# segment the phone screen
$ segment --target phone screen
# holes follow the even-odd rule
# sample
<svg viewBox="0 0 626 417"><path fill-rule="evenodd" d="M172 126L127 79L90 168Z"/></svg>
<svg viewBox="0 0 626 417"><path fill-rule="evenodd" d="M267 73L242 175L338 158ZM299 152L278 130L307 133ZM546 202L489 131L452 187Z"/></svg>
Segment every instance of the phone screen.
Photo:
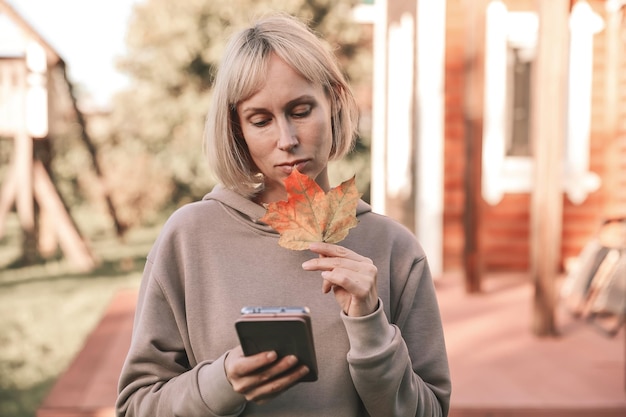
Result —
<svg viewBox="0 0 626 417"><path fill-rule="evenodd" d="M235 323L236 330L244 353L247 356L266 351L275 351L279 357L295 354L301 364L306 365L310 371L301 381L314 381L318 379L317 364L311 327L311 321L308 309L299 307L245 307L242 311L242 315Z"/></svg>

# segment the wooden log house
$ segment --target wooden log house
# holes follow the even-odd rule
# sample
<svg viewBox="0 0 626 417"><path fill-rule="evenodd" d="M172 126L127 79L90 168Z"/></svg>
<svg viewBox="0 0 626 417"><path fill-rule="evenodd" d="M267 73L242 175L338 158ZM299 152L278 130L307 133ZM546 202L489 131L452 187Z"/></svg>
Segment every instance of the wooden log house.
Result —
<svg viewBox="0 0 626 417"><path fill-rule="evenodd" d="M535 332L552 334L556 279L596 233L603 220L626 215L626 0L375 0L374 5L374 69L372 151L372 203L375 210L396 217L415 232L425 248L435 276L460 271L468 292L481 292L481 277L492 272L527 271L534 278L538 311Z"/></svg>

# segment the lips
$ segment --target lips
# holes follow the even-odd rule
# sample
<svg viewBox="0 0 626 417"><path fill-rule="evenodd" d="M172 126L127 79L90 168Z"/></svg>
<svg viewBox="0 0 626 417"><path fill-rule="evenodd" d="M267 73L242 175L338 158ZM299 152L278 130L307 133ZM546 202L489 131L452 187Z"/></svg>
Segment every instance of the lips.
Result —
<svg viewBox="0 0 626 417"><path fill-rule="evenodd" d="M284 173L289 174L292 172L294 167L298 169L301 173L308 162L308 160L296 160L298 161L294 161L285 163L278 165L278 168L282 170Z"/></svg>

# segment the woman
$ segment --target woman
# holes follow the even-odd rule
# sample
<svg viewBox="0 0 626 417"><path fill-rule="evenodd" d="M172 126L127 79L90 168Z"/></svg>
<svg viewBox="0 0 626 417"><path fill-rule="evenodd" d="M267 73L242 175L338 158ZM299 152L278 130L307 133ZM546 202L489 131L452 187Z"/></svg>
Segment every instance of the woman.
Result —
<svg viewBox="0 0 626 417"><path fill-rule="evenodd" d="M327 192L330 188L326 164L349 153L355 139L357 115L355 100L330 51L305 25L293 18L281 15L263 19L232 37L216 79L213 102L207 118L205 143L211 165L221 183L201 201L182 207L169 218L148 257L139 296L132 342L121 376L117 410L119 416L404 416L446 416L449 408L450 380L442 327L434 287L423 250L408 230L388 218L374 214L363 200L357 206L358 224L340 244L313 243L307 251L292 251L278 246L278 233L258 220L265 214L267 203L287 199L284 180L295 168L312 178ZM244 357L233 325L242 307L250 305L298 305L310 307L319 372L318 381L297 383L310 370L291 355L279 359L274 351Z"/></svg>

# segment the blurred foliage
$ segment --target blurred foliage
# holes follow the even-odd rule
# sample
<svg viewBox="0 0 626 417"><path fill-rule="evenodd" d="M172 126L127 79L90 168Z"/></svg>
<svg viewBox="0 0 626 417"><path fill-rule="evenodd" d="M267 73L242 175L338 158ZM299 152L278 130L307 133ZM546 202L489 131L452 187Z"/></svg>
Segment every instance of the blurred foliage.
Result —
<svg viewBox="0 0 626 417"><path fill-rule="evenodd" d="M214 75L226 41L231 32L248 24L256 17L273 10L282 10L306 19L332 45L352 83L369 82L370 50L362 34L362 28L350 19L350 10L359 0L281 0L184 0L173 2L166 0L147 0L135 6L127 34L127 54L118 61L118 67L130 77L132 87L116 96L106 133L98 135L97 144L107 183L123 221L129 225L144 223L158 214L202 197L214 184L202 153L202 136ZM352 170L344 168L337 172L352 172L342 177L354 175L359 170L364 174L369 172L368 165L369 133L365 133L363 141L358 144L362 151L346 160ZM369 174L359 184L360 189L369 190Z"/></svg>

